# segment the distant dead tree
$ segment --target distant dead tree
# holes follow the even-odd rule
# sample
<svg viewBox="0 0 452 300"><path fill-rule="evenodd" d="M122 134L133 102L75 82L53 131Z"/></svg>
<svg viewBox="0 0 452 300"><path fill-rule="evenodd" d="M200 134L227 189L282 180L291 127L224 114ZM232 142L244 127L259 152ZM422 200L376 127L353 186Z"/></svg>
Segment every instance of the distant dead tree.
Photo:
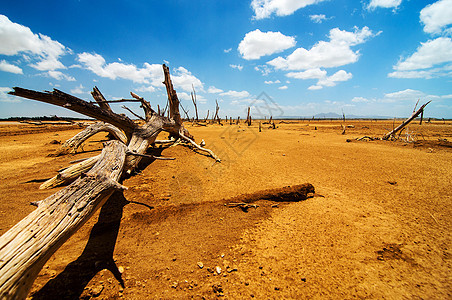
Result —
<svg viewBox="0 0 452 300"><path fill-rule="evenodd" d="M192 100L195 110L195 117L196 122L199 122L197 106L197 101L196 94L193 84L192 85L193 92L191 92L191 96Z"/></svg>

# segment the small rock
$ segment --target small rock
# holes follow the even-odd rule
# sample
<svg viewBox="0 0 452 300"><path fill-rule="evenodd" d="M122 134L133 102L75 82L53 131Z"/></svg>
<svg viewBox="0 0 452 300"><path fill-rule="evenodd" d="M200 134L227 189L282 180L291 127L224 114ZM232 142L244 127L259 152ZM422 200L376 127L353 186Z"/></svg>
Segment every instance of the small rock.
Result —
<svg viewBox="0 0 452 300"><path fill-rule="evenodd" d="M50 140L50 144L61 144L61 142L56 140L52 140L51 142Z"/></svg>
<svg viewBox="0 0 452 300"><path fill-rule="evenodd" d="M92 288L91 292L94 297L98 297L100 295L104 288L104 286L100 285L98 286L97 286L93 288Z"/></svg>
<svg viewBox="0 0 452 300"><path fill-rule="evenodd" d="M177 288L178 284L178 282L173 282L173 285L172 283L171 288Z"/></svg>
<svg viewBox="0 0 452 300"><path fill-rule="evenodd" d="M215 269L217 273L217 274L221 274L221 270L222 271L220 267L218 266L217 265Z"/></svg>
<svg viewBox="0 0 452 300"><path fill-rule="evenodd" d="M119 273L121 273L121 275L124 271L124 267L123 266L119 266L118 269Z"/></svg>
<svg viewBox="0 0 452 300"><path fill-rule="evenodd" d="M223 252L220 256L222 257L220 258L224 258L225 256L225 254Z"/></svg>
<svg viewBox="0 0 452 300"><path fill-rule="evenodd" d="M231 268L227 269L227 272L230 273L235 271L239 271L238 270L237 268Z"/></svg>
<svg viewBox="0 0 452 300"><path fill-rule="evenodd" d="M203 269L204 266L202 262L198 262L197 264L200 269Z"/></svg>

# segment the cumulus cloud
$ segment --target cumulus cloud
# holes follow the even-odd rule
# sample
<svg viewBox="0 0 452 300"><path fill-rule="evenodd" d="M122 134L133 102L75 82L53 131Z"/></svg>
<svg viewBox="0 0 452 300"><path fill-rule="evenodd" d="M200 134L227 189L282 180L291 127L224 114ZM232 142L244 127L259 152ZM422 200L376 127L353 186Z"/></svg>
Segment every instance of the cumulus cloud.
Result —
<svg viewBox="0 0 452 300"><path fill-rule="evenodd" d="M91 71L97 75L115 80L117 78L132 80L133 82L157 85L160 85L163 77L163 71L161 65L155 64L144 63L143 68L139 68L132 64L128 64L116 62L107 64L104 58L100 55L95 53L91 54L91 53L84 52L79 54L77 59L81 63L83 67Z"/></svg>
<svg viewBox="0 0 452 300"><path fill-rule="evenodd" d="M191 92L193 88L197 88L202 91L203 89L203 83L189 71L183 67L180 67L175 69L174 73L171 77L174 85L177 88L175 89L180 88L186 91Z"/></svg>
<svg viewBox="0 0 452 300"><path fill-rule="evenodd" d="M264 76L266 76L272 72L272 68L271 68L266 65L257 65L259 66L255 66L254 69L259 72Z"/></svg>
<svg viewBox="0 0 452 300"><path fill-rule="evenodd" d="M420 13L420 20L424 25L424 30L426 33L435 34L441 33L443 29L452 23L452 0L440 0L423 8Z"/></svg>
<svg viewBox="0 0 452 300"><path fill-rule="evenodd" d="M58 59L66 53L70 53L70 50L60 43L43 34L35 34L27 27L10 21L6 16L0 14L0 40L2 41L0 44L0 54L11 56L20 54L29 59L36 60L38 61L29 65L32 67L41 71L46 71L60 69L64 69L65 67Z"/></svg>
<svg viewBox="0 0 452 300"><path fill-rule="evenodd" d="M222 50L225 52L223 53L228 53L232 51L232 48L230 48Z"/></svg>
<svg viewBox="0 0 452 300"><path fill-rule="evenodd" d="M262 32L258 29L247 33L244 38L240 43L238 47L239 52L245 60L251 60L258 59L264 56L269 55L281 52L287 49L294 47L296 43L295 38L290 36L286 36L279 32L274 32L270 31L266 32Z"/></svg>
<svg viewBox="0 0 452 300"><path fill-rule="evenodd" d="M213 86L210 86L207 91L209 93L221 93L224 91Z"/></svg>
<svg viewBox="0 0 452 300"><path fill-rule="evenodd" d="M445 76L451 76L452 66L452 38L440 37L421 44L413 54L405 59L401 59L393 68L395 71L387 75L390 77L399 78L429 78Z"/></svg>
<svg viewBox="0 0 452 300"><path fill-rule="evenodd" d="M266 81L263 83L268 84L276 84L281 83L280 80L275 80L277 81Z"/></svg>
<svg viewBox="0 0 452 300"><path fill-rule="evenodd" d="M0 63L0 71L2 71L17 74L23 74L23 72L21 68L15 65L9 63L5 60L1 60Z"/></svg>
<svg viewBox="0 0 452 300"><path fill-rule="evenodd" d="M289 87L285 85L283 86L278 87L278 89L283 90L289 89L287 88Z"/></svg>
<svg viewBox="0 0 452 300"><path fill-rule="evenodd" d="M55 71L51 70L45 73L44 74L44 75L55 79L58 80L76 81L74 77L67 75L60 71Z"/></svg>
<svg viewBox="0 0 452 300"><path fill-rule="evenodd" d="M330 76L327 76L327 72L324 70L316 68L317 69L312 69L301 72L291 72L285 75L289 77L303 80L314 79L318 80L317 84L309 87L308 90L318 90L324 87L331 87L336 86L338 82L347 81L352 78L352 74L342 70L337 71L337 72Z"/></svg>
<svg viewBox="0 0 452 300"><path fill-rule="evenodd" d="M355 28L355 32L350 32L336 28L330 30L329 37L330 41L319 41L309 50L301 47L297 49L291 54L285 58L281 57L278 57L266 63L278 69L287 70L305 70L319 68L326 68L337 67L353 63L357 61L359 57L359 51L352 50L351 47L365 42L371 37L375 35L368 27L364 27L361 29Z"/></svg>
<svg viewBox="0 0 452 300"><path fill-rule="evenodd" d="M236 91L230 90L227 92L223 92L219 94L222 96L227 96L229 97L238 99L250 97L251 95L246 91Z"/></svg>
<svg viewBox="0 0 452 300"><path fill-rule="evenodd" d="M311 15L309 16L311 20L312 21L319 24L328 19L326 17L324 14L314 14L316 15Z"/></svg>
<svg viewBox="0 0 452 300"><path fill-rule="evenodd" d="M400 4L401 4L402 0L370 0L372 1L368 4L367 9L372 10L380 7L381 8L392 8L397 9Z"/></svg>
<svg viewBox="0 0 452 300"><path fill-rule="evenodd" d="M230 64L230 65L231 68L238 69L240 72L243 68L243 66L241 65Z"/></svg>
<svg viewBox="0 0 452 300"><path fill-rule="evenodd" d="M75 88L70 90L71 93L74 94L84 94L89 92L83 90L84 88L84 87L81 83L79 86Z"/></svg>
<svg viewBox="0 0 452 300"><path fill-rule="evenodd" d="M305 80L308 79L320 79L326 77L327 73L325 70L321 70L320 68L314 68L316 69L311 69L301 72L291 72L285 75L288 77Z"/></svg>
<svg viewBox="0 0 452 300"><path fill-rule="evenodd" d="M309 5L316 4L327 0L252 0L251 6L255 14L254 19L262 19L270 17L273 13L279 16L285 16L293 14L297 10L305 7Z"/></svg>
<svg viewBox="0 0 452 300"><path fill-rule="evenodd" d="M0 102L17 103L21 102L20 98L18 97L12 96L7 93L13 90L12 89L8 87L0 87Z"/></svg>

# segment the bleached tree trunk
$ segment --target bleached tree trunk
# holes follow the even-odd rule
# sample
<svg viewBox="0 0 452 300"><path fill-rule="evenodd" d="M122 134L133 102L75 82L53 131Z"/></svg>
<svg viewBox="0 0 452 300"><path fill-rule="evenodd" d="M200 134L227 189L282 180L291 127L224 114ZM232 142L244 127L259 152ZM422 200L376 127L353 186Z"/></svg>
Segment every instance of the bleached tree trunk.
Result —
<svg viewBox="0 0 452 300"><path fill-rule="evenodd" d="M66 240L76 232L105 202L115 190L126 189L117 182L121 176L125 160L126 146L118 141L111 141L103 150L97 164L82 178L78 179L70 185L40 202L38 208L4 234L0 240L0 298L5 299L24 299L41 269L46 262Z"/></svg>
<svg viewBox="0 0 452 300"><path fill-rule="evenodd" d="M55 177L43 184L45 189L76 179L73 183L51 196L41 201L37 201L38 208L0 237L0 299L24 299L43 265L62 244L86 222L106 201L114 191L126 189L118 183L124 172L132 173L150 145L154 143L156 138L161 131L167 131L175 140L183 140L200 150L206 152L218 161L220 160L213 152L196 144L190 134L183 126L179 111L179 102L176 92L173 88L168 68L163 64L165 79L164 83L168 93L169 118L159 115L152 110L150 103L132 92L131 95L139 101L145 113L146 124L140 126L127 117L113 112L105 99L96 87L93 92L93 96L100 107L58 90L44 93L20 88L16 88L9 94L61 106L101 121L109 123L109 125L99 123L84 131L74 140L78 141L85 140L92 133L111 126L118 127L113 131L119 140L107 142L101 154L62 171Z"/></svg>

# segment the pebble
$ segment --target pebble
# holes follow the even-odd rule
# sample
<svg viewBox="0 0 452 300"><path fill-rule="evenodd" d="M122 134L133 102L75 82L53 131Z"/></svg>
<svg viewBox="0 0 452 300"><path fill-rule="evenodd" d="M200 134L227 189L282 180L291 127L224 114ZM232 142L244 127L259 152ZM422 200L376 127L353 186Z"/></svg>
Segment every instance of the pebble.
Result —
<svg viewBox="0 0 452 300"><path fill-rule="evenodd" d="M220 267L218 266L217 265L215 269L217 273L217 274L221 274L221 270L222 271Z"/></svg>
<svg viewBox="0 0 452 300"><path fill-rule="evenodd" d="M197 264L200 269L203 269L204 266L202 262L198 262Z"/></svg>
<svg viewBox="0 0 452 300"><path fill-rule="evenodd" d="M119 273L121 273L121 275L124 271L124 267L123 266L119 266L118 269Z"/></svg>

